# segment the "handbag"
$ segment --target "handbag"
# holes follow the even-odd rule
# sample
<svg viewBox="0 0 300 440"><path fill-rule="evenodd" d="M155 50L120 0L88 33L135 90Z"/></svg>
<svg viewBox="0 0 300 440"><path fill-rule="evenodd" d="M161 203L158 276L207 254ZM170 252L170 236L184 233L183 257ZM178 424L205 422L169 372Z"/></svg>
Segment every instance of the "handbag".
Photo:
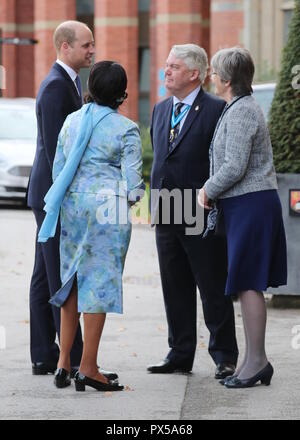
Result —
<svg viewBox="0 0 300 440"><path fill-rule="evenodd" d="M219 201L216 200L212 209L209 213L207 220L207 227L202 237L204 239L207 235L211 230L215 236L222 237L226 237L226 233L224 213L223 209L220 205ZM209 153L211 161L211 175L214 175L214 157L213 152L214 142L218 129L223 118L228 109L246 95L241 95L230 104L225 106L221 115L217 123L214 133L213 138L210 145Z"/></svg>
<svg viewBox="0 0 300 440"><path fill-rule="evenodd" d="M213 204L213 209L209 212L207 222L207 228L203 236L204 239L207 236L209 231L212 231L213 235L220 237L226 237L225 221L223 208L221 207L220 203L217 199ZM213 149L213 143L212 141L210 152L211 156L212 170L212 174L214 174L214 170Z"/></svg>
<svg viewBox="0 0 300 440"><path fill-rule="evenodd" d="M214 235L220 237L226 237L225 221L223 208L219 205L217 207L216 222L214 231Z"/></svg>
<svg viewBox="0 0 300 440"><path fill-rule="evenodd" d="M225 221L223 208L220 206L218 202L215 202L207 217L207 224L206 229L202 236L202 238L206 238L210 232L214 235L220 237L226 237Z"/></svg>

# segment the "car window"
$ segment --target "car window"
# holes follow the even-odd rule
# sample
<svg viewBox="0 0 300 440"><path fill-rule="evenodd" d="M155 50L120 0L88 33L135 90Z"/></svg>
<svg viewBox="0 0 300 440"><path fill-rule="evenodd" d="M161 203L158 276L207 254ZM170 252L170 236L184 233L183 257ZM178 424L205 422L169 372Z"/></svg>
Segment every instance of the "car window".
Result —
<svg viewBox="0 0 300 440"><path fill-rule="evenodd" d="M254 89L253 95L255 99L261 107L265 117L267 121L269 119L268 118L274 94L275 89Z"/></svg>
<svg viewBox="0 0 300 440"><path fill-rule="evenodd" d="M37 129L36 118L34 109L26 108L22 109L10 108L0 108L0 139L16 139L31 140L36 139L37 133Z"/></svg>

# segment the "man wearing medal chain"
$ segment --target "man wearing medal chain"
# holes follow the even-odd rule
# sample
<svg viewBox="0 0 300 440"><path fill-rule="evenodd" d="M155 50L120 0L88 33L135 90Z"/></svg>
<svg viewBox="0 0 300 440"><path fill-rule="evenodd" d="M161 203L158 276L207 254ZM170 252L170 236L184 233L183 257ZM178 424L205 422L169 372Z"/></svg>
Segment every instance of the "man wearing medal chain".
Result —
<svg viewBox="0 0 300 440"><path fill-rule="evenodd" d="M163 293L168 325L168 341L170 350L166 358L160 363L148 366L149 373L161 373L188 372L192 370L197 343L196 288L200 291L205 322L210 334L208 350L216 366L215 378L219 379L234 373L238 355L236 339L233 307L231 299L224 295L227 272L226 249L225 239L211 235L203 240L202 233L187 235L185 217L178 223L176 201L170 207L170 221L166 225L161 198L158 203L151 203L151 216L156 226L156 239ZM185 190L192 191L193 211L196 205L196 195L209 176L209 148L217 122L226 103L204 91L202 85L207 75L208 63L206 52L196 44L174 45L166 61L165 74L165 86L172 96L154 106L151 127L151 137L154 155L151 177L151 195L156 191L181 191L183 203Z"/></svg>

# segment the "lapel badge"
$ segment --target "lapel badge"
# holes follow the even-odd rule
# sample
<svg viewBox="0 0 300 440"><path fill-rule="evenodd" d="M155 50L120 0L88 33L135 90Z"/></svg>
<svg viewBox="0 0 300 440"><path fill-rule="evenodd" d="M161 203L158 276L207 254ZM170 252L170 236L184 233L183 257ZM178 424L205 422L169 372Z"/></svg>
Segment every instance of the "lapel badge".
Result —
<svg viewBox="0 0 300 440"><path fill-rule="evenodd" d="M199 110L199 106L196 106L195 109L195 111L198 111Z"/></svg>

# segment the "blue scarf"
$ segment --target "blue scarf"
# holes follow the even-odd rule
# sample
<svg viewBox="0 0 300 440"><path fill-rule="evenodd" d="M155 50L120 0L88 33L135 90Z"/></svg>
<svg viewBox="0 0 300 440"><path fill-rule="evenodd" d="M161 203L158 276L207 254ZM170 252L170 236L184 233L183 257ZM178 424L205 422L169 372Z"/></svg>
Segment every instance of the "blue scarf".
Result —
<svg viewBox="0 0 300 440"><path fill-rule="evenodd" d="M38 235L38 242L46 242L49 238L54 237L60 212L61 205L65 196L65 194L75 175L83 155L92 135L94 129L99 122L110 113L116 112L116 110L112 110L111 108L99 106L99 111L93 115L95 115L94 120L93 119L92 109L93 105L92 103L86 104L81 108L81 120L79 130L74 144L66 160L64 167L47 193L44 199L45 202L44 211L46 211L46 215Z"/></svg>

